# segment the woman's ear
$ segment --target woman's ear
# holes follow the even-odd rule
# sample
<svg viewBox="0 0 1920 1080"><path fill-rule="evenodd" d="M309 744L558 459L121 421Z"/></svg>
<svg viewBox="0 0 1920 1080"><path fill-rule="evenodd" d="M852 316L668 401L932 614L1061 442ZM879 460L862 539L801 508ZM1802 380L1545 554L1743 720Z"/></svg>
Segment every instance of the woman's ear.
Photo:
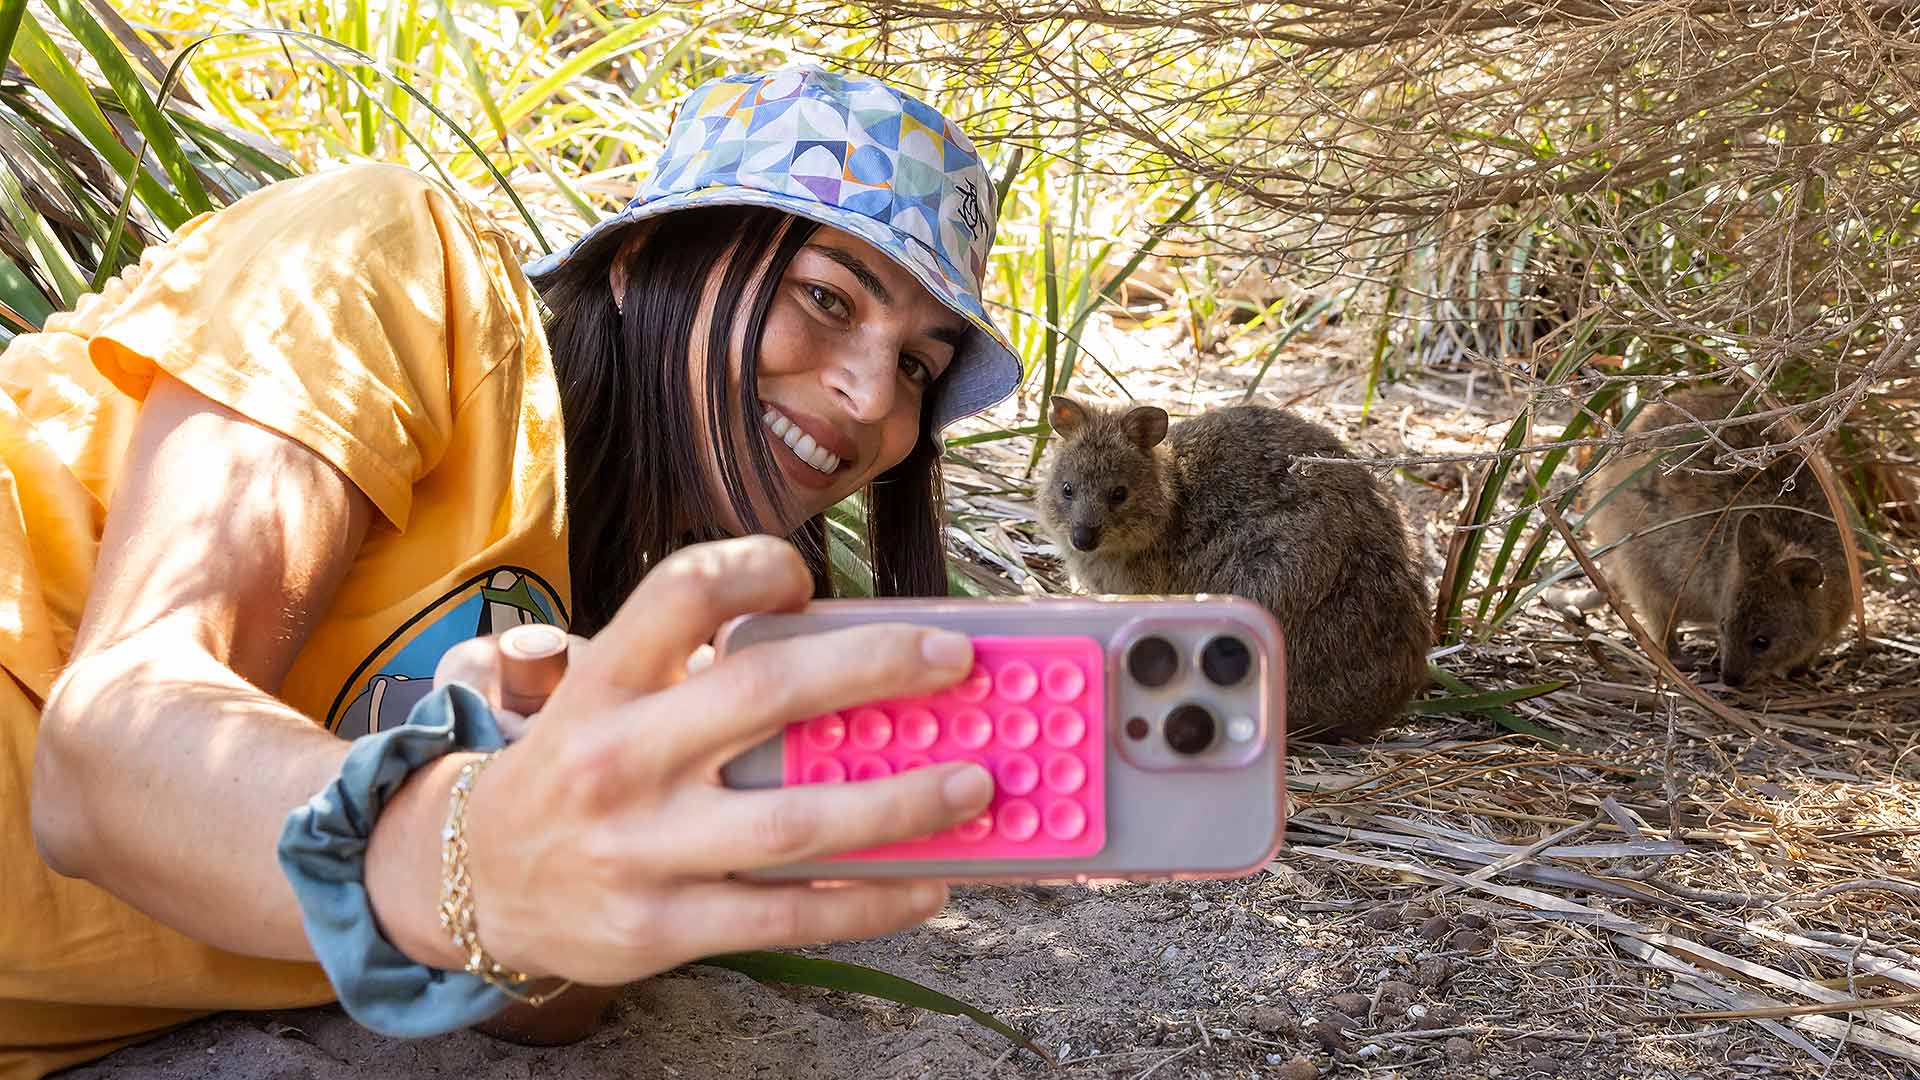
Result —
<svg viewBox="0 0 1920 1080"><path fill-rule="evenodd" d="M609 286L617 313L624 314L624 298L628 282L628 266L632 257L644 244L647 236L651 231L651 222L630 227L611 261L609 272Z"/></svg>

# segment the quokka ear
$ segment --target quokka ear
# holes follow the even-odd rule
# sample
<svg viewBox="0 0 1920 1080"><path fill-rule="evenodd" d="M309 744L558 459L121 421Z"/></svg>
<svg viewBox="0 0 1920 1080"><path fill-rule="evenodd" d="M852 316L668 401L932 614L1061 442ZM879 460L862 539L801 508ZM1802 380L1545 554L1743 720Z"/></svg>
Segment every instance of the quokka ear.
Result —
<svg viewBox="0 0 1920 1080"><path fill-rule="evenodd" d="M1089 413L1085 406L1070 398L1055 394L1050 400L1049 419L1050 427L1055 434L1070 438L1083 429L1089 418Z"/></svg>
<svg viewBox="0 0 1920 1080"><path fill-rule="evenodd" d="M1749 512L1740 515L1735 532L1735 551L1740 564L1752 570L1767 567L1773 560L1775 545L1773 537L1766 531L1757 514Z"/></svg>
<svg viewBox="0 0 1920 1080"><path fill-rule="evenodd" d="M1809 592L1817 588L1824 582L1825 570L1819 559L1808 556L1794 556L1782 560L1775 564L1776 572L1783 574L1794 588L1803 592Z"/></svg>
<svg viewBox="0 0 1920 1080"><path fill-rule="evenodd" d="M1142 450L1149 450L1165 439L1169 421L1168 414L1161 408L1150 406L1138 406L1128 411L1122 422L1123 429L1132 443Z"/></svg>

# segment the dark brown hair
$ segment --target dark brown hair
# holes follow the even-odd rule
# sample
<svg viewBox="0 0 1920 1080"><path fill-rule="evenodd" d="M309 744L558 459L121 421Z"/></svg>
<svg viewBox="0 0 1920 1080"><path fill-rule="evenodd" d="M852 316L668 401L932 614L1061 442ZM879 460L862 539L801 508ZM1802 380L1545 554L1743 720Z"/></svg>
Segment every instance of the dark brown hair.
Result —
<svg viewBox="0 0 1920 1080"><path fill-rule="evenodd" d="M616 308L608 275L626 234L616 229L575 254L542 288L551 315L546 322L562 404L574 633L591 635L604 626L651 566L678 546L722 536L720 508L707 487L695 424L703 424L717 458L730 509L749 531L768 531L751 502L732 432L745 428L751 467L763 490L780 490L763 424L740 420L758 417L757 371L765 320L791 259L819 227L809 221L764 208L718 207L686 210L656 218L646 241L628 256L626 293ZM924 411L920 437L905 461L877 477L866 492L869 551L877 595L946 595L938 457ZM826 522L816 515L790 536L814 572L816 597L831 595ZM695 366L693 337L707 283L725 258L703 353L709 362ZM737 391L725 357L743 320L745 345ZM768 269L756 284L754 274L764 262Z"/></svg>

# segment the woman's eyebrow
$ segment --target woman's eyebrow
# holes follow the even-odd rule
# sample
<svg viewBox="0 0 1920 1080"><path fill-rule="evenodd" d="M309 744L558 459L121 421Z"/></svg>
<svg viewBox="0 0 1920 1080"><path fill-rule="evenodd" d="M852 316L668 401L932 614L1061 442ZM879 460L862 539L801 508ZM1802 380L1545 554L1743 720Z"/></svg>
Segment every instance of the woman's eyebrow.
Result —
<svg viewBox="0 0 1920 1080"><path fill-rule="evenodd" d="M957 354L965 343L969 335L969 327L962 325L944 325L929 331L928 335L931 339L949 345Z"/></svg>
<svg viewBox="0 0 1920 1080"><path fill-rule="evenodd" d="M879 303L887 307L893 306L894 300L886 286L864 261L854 254L837 248L808 244L806 249L829 258L848 270Z"/></svg>
<svg viewBox="0 0 1920 1080"><path fill-rule="evenodd" d="M891 292L866 263L856 255L838 248L808 243L804 249L828 258L845 268L883 306L891 308L894 302ZM958 353L967 340L971 329L965 325L945 325L933 329L926 334L931 339L948 345Z"/></svg>

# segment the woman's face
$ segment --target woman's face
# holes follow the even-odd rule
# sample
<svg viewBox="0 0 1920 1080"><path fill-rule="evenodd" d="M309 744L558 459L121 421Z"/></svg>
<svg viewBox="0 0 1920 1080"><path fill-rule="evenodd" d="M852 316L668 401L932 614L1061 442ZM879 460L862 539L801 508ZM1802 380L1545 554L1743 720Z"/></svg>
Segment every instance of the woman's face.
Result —
<svg viewBox="0 0 1920 1080"><path fill-rule="evenodd" d="M932 295L891 258L849 233L821 226L797 252L778 283L764 325L757 372L759 415L742 419L762 424L773 459L778 498L759 489L744 430L734 432L736 457L750 486L755 513L784 533L859 490L910 454L920 434L922 407L933 383L944 373L969 330L966 323ZM732 345L731 368L738 376L746 346L744 317ZM721 469L709 447L703 447L713 491L724 493ZM745 530L728 509L722 524L735 534ZM696 329L695 341L703 340L704 327Z"/></svg>

